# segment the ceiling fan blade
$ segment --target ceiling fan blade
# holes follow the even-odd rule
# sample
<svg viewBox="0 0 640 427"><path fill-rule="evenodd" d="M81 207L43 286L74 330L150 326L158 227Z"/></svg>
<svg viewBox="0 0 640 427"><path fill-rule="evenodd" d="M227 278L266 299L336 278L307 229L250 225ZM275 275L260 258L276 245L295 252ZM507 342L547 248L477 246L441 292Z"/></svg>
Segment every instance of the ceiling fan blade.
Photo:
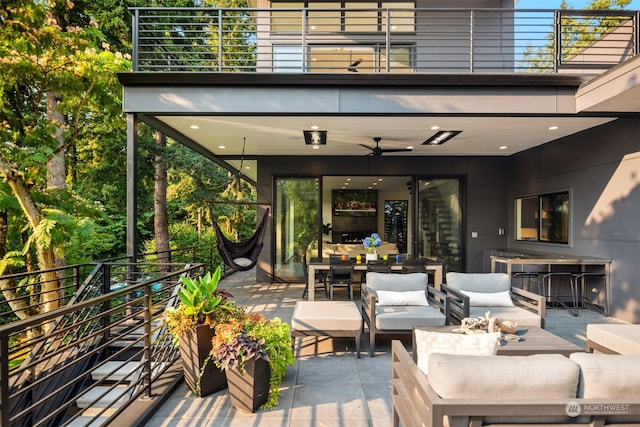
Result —
<svg viewBox="0 0 640 427"><path fill-rule="evenodd" d="M384 149L380 150L384 153L395 152L406 152L413 151L412 149L406 148L402 148L400 149Z"/></svg>
<svg viewBox="0 0 640 427"><path fill-rule="evenodd" d="M369 149L370 150L372 150L373 152L374 148L375 147L371 147L364 144L359 144L359 145Z"/></svg>

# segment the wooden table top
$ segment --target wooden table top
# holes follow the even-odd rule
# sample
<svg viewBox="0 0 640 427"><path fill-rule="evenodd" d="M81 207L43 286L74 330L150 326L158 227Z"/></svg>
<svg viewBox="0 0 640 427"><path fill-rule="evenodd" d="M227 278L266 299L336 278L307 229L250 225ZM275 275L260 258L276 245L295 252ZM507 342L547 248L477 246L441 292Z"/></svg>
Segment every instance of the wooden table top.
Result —
<svg viewBox="0 0 640 427"><path fill-rule="evenodd" d="M519 327L515 335L520 338L520 341L509 341L503 339L500 346L497 351L497 355L526 356L536 354L561 354L568 357L571 353L586 351L584 349L574 344L539 327L530 327ZM434 332L450 332L458 326L451 326L433 327L421 327L416 329L426 330ZM415 338L414 340L414 349L415 347Z"/></svg>

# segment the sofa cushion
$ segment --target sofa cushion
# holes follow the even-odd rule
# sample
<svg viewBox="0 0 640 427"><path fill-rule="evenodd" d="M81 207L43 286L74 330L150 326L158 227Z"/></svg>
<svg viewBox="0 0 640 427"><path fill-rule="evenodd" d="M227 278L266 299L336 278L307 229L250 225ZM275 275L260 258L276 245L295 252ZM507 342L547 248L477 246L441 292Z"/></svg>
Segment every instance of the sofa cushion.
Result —
<svg viewBox="0 0 640 427"><path fill-rule="evenodd" d="M470 399L474 398L491 399L565 399L576 398L580 371L578 365L569 359L559 354L540 354L529 356L476 356L433 353L430 357L428 364L429 378L430 385L439 396L446 399Z"/></svg>
<svg viewBox="0 0 640 427"><path fill-rule="evenodd" d="M508 320L516 323L518 327L524 327L531 326L542 327L542 318L537 314L520 307L515 306L509 307L499 307L494 306L492 307L482 306L478 307L470 306L469 313L470 317L480 317L484 318L486 312L490 312L490 317L495 317L500 320Z"/></svg>
<svg viewBox="0 0 640 427"><path fill-rule="evenodd" d="M468 335L452 333L442 333L416 329L414 333L415 338L417 367L427 375L430 356L433 353L477 355L496 355L498 344L501 338L501 333L474 334Z"/></svg>
<svg viewBox="0 0 640 427"><path fill-rule="evenodd" d="M546 400L563 399L571 399L576 397L579 377L579 366L560 354L540 354L529 356L474 356L433 353L429 361L429 384L439 396L446 399L502 399L530 401L536 399ZM512 417L506 416L485 417L484 424L518 424L525 423L550 424L567 422L571 420L568 416L530 417ZM469 417L454 416L447 419L451 427L464 425L469 426Z"/></svg>
<svg viewBox="0 0 640 427"><path fill-rule="evenodd" d="M470 306L501 306L503 307L514 306L511 296L510 291L492 292L476 292L461 290L460 292L469 297L469 302Z"/></svg>
<svg viewBox="0 0 640 427"><path fill-rule="evenodd" d="M621 355L590 353L572 353L569 358L579 365L581 369L578 397L598 399L622 399L640 395L640 355Z"/></svg>
<svg viewBox="0 0 640 427"><path fill-rule="evenodd" d="M588 339L613 351L620 354L631 354L640 355L640 324L587 324L586 335Z"/></svg>
<svg viewBox="0 0 640 427"><path fill-rule="evenodd" d="M381 306L400 305L427 306L429 305L427 299L426 292L421 290L417 291L403 291L399 292L393 291L387 291L379 290L377 293L378 300L377 305Z"/></svg>
<svg viewBox="0 0 640 427"><path fill-rule="evenodd" d="M379 330L397 330L402 331L411 330L416 327L425 326L444 326L446 322L446 318L443 313L431 306L380 306L376 305L376 312L375 327Z"/></svg>
<svg viewBox="0 0 640 427"><path fill-rule="evenodd" d="M448 272L446 275L446 284L452 288L460 291L462 290L474 292L494 292L509 291L511 286L509 276L505 273L466 273Z"/></svg>
<svg viewBox="0 0 640 427"><path fill-rule="evenodd" d="M392 273L388 273L368 272L366 276L366 283L367 287L376 291L380 290L393 291L415 291L427 289L428 283L428 275L425 273L410 273L406 274Z"/></svg>

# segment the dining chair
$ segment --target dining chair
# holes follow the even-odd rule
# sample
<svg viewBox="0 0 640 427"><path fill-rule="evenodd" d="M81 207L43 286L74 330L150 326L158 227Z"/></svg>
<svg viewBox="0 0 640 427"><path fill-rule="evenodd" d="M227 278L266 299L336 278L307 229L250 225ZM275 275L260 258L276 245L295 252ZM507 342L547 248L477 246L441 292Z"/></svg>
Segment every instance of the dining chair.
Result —
<svg viewBox="0 0 640 427"><path fill-rule="evenodd" d="M353 300L353 281L355 260L352 258L343 259L343 257L330 256L329 283L329 299L333 300L334 287L347 287L349 292L349 300Z"/></svg>
<svg viewBox="0 0 640 427"><path fill-rule="evenodd" d="M427 260L423 258L418 258L414 259L406 259L402 260L402 273L425 272L426 268Z"/></svg>
<svg viewBox="0 0 640 427"><path fill-rule="evenodd" d="M315 284L316 282L315 290L323 289L325 293L325 297L328 298L327 275L325 271L318 271L316 270L314 275ZM302 299L306 298L309 288L309 277L308 266L306 254L302 256L303 272L305 283L305 287L303 292ZM322 284L319 287L318 284Z"/></svg>

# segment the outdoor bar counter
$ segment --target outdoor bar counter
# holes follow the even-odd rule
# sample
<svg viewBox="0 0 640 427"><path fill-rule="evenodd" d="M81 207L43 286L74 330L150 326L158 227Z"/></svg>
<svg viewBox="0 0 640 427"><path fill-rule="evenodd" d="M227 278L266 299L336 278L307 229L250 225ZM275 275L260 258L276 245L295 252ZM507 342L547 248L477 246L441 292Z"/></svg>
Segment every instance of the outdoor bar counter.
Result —
<svg viewBox="0 0 640 427"><path fill-rule="evenodd" d="M602 277L604 288L604 299L603 303L605 315L609 315L610 287L610 274L611 260L578 255L537 252L519 252L496 249L490 250L491 272L506 272L509 276L526 271L524 266L534 266L537 272L541 274L550 273L571 273L574 279L581 282L581 306L586 298L586 279L592 275ZM520 266L519 271L514 271L514 266Z"/></svg>

